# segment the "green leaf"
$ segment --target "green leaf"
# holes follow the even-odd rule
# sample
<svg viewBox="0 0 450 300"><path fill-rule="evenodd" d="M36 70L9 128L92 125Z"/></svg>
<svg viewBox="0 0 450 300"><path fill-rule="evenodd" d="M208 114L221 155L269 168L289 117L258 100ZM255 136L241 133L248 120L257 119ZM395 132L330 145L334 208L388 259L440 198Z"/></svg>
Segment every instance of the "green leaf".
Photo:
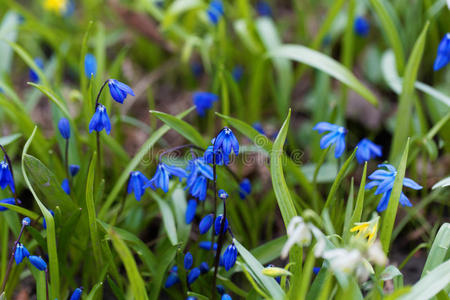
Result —
<svg viewBox="0 0 450 300"><path fill-rule="evenodd" d="M5 41L14 42L16 41L17 37L18 30L20 22L20 15L11 10L4 14L2 22L0 26L0 40L4 39ZM12 50L9 45L7 45L4 41L0 41L0 52L2 56L2 64L0 64L0 77L3 77L4 74L10 74L12 63Z"/></svg>
<svg viewBox="0 0 450 300"><path fill-rule="evenodd" d="M103 286L103 282L98 282L98 283L94 285L94 286L91 290L89 294L87 295L86 300L93 300L98 298L97 293L102 290Z"/></svg>
<svg viewBox="0 0 450 300"><path fill-rule="evenodd" d="M448 258L448 256L450 245L450 223L444 223L440 228L436 236L432 245L429 253L424 267L422 273L421 277L425 276Z"/></svg>
<svg viewBox="0 0 450 300"><path fill-rule="evenodd" d="M353 226L355 223L360 222L364 204L365 186L366 180L367 166L367 162L365 162L364 167L358 192L357 197L355 208L353 212L353 214L349 223L350 226ZM350 234L349 229L351 228L345 228L344 235L344 240L346 240L346 242Z"/></svg>
<svg viewBox="0 0 450 300"><path fill-rule="evenodd" d="M287 236L283 236L276 239L271 240L266 243L251 250L251 254L262 264L264 265L274 260L279 257L279 255L287 239Z"/></svg>
<svg viewBox="0 0 450 300"><path fill-rule="evenodd" d="M447 177L441 180L435 184L434 184L432 188L433 190L435 189L442 188L450 186L450 176L448 177Z"/></svg>
<svg viewBox="0 0 450 300"><path fill-rule="evenodd" d="M374 94L370 91L346 68L338 62L330 57L312 49L299 45L293 45L285 44L274 50L269 53L270 57L287 58L298 62L303 63L320 70L335 78L359 94L375 107L379 104Z"/></svg>
<svg viewBox="0 0 450 300"><path fill-rule="evenodd" d="M26 209L22 207L14 205L4 203L0 203L0 206L5 207L20 214L24 216L26 216L33 220L37 220L40 216L40 215L32 211Z"/></svg>
<svg viewBox="0 0 450 300"><path fill-rule="evenodd" d="M392 265L389 265L389 266L385 268L381 274L381 279L384 281L393 280L394 282L394 286L395 290L397 290L403 287L403 275L398 268Z"/></svg>
<svg viewBox="0 0 450 300"><path fill-rule="evenodd" d="M46 95L52 102L56 104L58 108L62 111L65 117L70 120L72 119L70 114L65 104L48 88L43 85L30 82L28 82L28 84L36 88ZM72 126L73 130L76 127Z"/></svg>
<svg viewBox="0 0 450 300"><path fill-rule="evenodd" d="M283 148L289 127L289 123L291 111L290 109L288 115L286 118L273 145L270 157L270 171L272 180L272 184L280 210L286 228L287 228L291 219L298 214L297 213L294 204L284 177L282 161Z"/></svg>
<svg viewBox="0 0 450 300"><path fill-rule="evenodd" d="M160 198L158 194L152 191L150 193L153 198L155 199L158 204L162 216L165 229L170 241L171 241L172 245L174 245L178 244L177 232L175 224L175 220L174 216L170 207L164 200Z"/></svg>
<svg viewBox="0 0 450 300"><path fill-rule="evenodd" d="M3 147L4 146L8 145L12 143L18 139L23 135L20 134L12 134L12 135L0 137L0 143Z"/></svg>

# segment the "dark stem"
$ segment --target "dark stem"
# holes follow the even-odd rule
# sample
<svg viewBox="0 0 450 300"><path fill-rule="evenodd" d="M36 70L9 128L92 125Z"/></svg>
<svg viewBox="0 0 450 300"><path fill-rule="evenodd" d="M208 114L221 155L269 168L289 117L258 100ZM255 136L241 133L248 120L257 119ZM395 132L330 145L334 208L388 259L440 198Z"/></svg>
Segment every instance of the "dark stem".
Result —
<svg viewBox="0 0 450 300"><path fill-rule="evenodd" d="M15 200L15 205L18 205L19 203L17 196L15 192L15 188L16 184L15 183L14 174L11 161L10 158L7 153L4 147L0 143L0 147L4 154L8 164L11 174L13 182L14 188L14 190L10 187L13 194L13 196Z"/></svg>
<svg viewBox="0 0 450 300"><path fill-rule="evenodd" d="M46 284L46 300L49 300L49 296L48 281L48 269L45 270Z"/></svg>
<svg viewBox="0 0 450 300"><path fill-rule="evenodd" d="M107 79L102 85L96 98L95 106L94 109L94 113L98 105L101 94L104 88L108 81Z"/></svg>
<svg viewBox="0 0 450 300"><path fill-rule="evenodd" d="M18 237L14 244L9 262L7 268L3 282L0 290L0 294L3 292L6 286L7 281L12 268L12 266L14 259L16 249L19 242L23 233L25 226L26 225L22 225L22 227Z"/></svg>
<svg viewBox="0 0 450 300"><path fill-rule="evenodd" d="M218 242L214 265L215 266L214 270L213 285L213 299L215 299L215 295L214 291L216 284L218 270L220 259L221 252L223 245L224 239L226 232L224 232L226 216L226 201L227 200L223 199L223 216L220 223L220 228Z"/></svg>
<svg viewBox="0 0 450 300"><path fill-rule="evenodd" d="M66 174L69 184L70 191L72 191L72 179L70 175L69 162L69 139L66 139L65 152L65 164Z"/></svg>
<svg viewBox="0 0 450 300"><path fill-rule="evenodd" d="M214 212L213 223L214 225L217 213L217 192L216 171L216 163L215 144L216 140L214 140L213 147L213 181L214 203ZM217 263L218 261L218 256L220 259L220 253L219 248L217 248L215 258L214 260L215 264L215 269L213 278L212 293L212 299L215 300L216 298L216 281L218 265ZM214 248L215 236L215 232L214 227L212 231L211 246L213 250Z"/></svg>

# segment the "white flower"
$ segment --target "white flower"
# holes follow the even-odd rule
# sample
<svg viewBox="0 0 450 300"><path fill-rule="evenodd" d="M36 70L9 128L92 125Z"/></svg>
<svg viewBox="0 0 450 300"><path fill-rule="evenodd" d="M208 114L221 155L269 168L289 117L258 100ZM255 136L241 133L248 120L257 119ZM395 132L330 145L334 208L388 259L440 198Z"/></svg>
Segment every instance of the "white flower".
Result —
<svg viewBox="0 0 450 300"><path fill-rule="evenodd" d="M368 259L378 265L383 266L387 263L387 258L382 248L381 244L379 240L377 240L374 244L370 245L367 251L367 253Z"/></svg>
<svg viewBox="0 0 450 300"><path fill-rule="evenodd" d="M361 261L362 257L361 253L355 249L349 250L341 248L329 250L323 253L323 258L329 261L331 269L348 274L352 273Z"/></svg>
<svg viewBox="0 0 450 300"><path fill-rule="evenodd" d="M288 254L290 249L294 244L298 244L300 246L308 246L311 242L312 236L311 231L308 224L305 223L301 217L295 215L291 220L287 228L288 239L283 248L281 254L281 258L286 258Z"/></svg>

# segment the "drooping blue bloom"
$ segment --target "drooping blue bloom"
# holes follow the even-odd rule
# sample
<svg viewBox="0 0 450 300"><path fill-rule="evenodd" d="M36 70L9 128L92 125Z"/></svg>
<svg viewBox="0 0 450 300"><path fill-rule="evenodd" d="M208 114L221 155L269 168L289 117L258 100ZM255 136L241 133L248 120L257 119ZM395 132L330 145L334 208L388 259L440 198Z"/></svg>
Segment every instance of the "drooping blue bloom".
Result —
<svg viewBox="0 0 450 300"><path fill-rule="evenodd" d="M67 140L68 139L69 139L71 135L70 124L68 119L66 118L61 118L58 123L58 128L62 137Z"/></svg>
<svg viewBox="0 0 450 300"><path fill-rule="evenodd" d="M362 37L366 37L368 34L370 30L370 25L368 21L363 17L359 16L355 19L354 24L354 30L356 34Z"/></svg>
<svg viewBox="0 0 450 300"><path fill-rule="evenodd" d="M230 244L226 249L223 255L223 265L226 271L229 271L234 265L236 261L237 257L237 250L234 244Z"/></svg>
<svg viewBox="0 0 450 300"><path fill-rule="evenodd" d="M397 173L395 167L389 164L381 164L377 166L380 168L386 168L387 170L380 169L375 171L367 177L372 181L366 184L365 188L370 189L377 186L375 193L375 195L382 194L383 195L377 207L377 211L380 212L384 211L387 207ZM423 188L411 179L405 177L403 181L403 185L407 187L411 188L415 190L419 190ZM402 191L399 201L402 206L413 206L409 200Z"/></svg>
<svg viewBox="0 0 450 300"><path fill-rule="evenodd" d="M197 158L190 160L186 169L189 174L188 179L187 177L186 183L187 187L191 187L199 176L203 176L210 180L213 180L213 170L211 166L210 166L205 162L204 158L200 157L202 158Z"/></svg>
<svg viewBox="0 0 450 300"><path fill-rule="evenodd" d="M218 96L212 93L206 92L195 92L193 95L193 102L196 108L198 115L202 117L205 116L207 110L211 109L213 106L214 102L215 102L219 99Z"/></svg>
<svg viewBox="0 0 450 300"><path fill-rule="evenodd" d="M226 127L220 131L220 132L216 138L215 141L213 145L213 150L216 154L220 151L222 152L224 156L228 157L233 150L236 156L237 155L239 154L239 144L235 136L230 128Z"/></svg>
<svg viewBox="0 0 450 300"><path fill-rule="evenodd" d="M436 59L435 59L433 68L435 72L436 71L444 67L449 63L450 63L450 33L446 33L446 34L441 41L438 47Z"/></svg>
<svg viewBox="0 0 450 300"><path fill-rule="evenodd" d="M212 225L213 221L213 216L212 214L208 214L200 221L199 228L200 234L204 234L207 232L208 232Z"/></svg>
<svg viewBox="0 0 450 300"><path fill-rule="evenodd" d="M213 247L211 241L201 241L200 243L199 241L199 246L201 249L208 250L212 250L216 251L217 249L217 243L214 243Z"/></svg>
<svg viewBox="0 0 450 300"><path fill-rule="evenodd" d="M135 95L132 89L127 85L114 79L108 79L108 84L112 98L117 102L122 104L127 96L128 94L132 96L136 96Z"/></svg>
<svg viewBox="0 0 450 300"><path fill-rule="evenodd" d="M222 285L217 285L216 288L219 294L222 295L225 293L225 287Z"/></svg>
<svg viewBox="0 0 450 300"><path fill-rule="evenodd" d="M145 192L145 186L148 181L148 179L139 171L133 171L135 172L131 172L130 177L128 182L127 193L129 194L133 192L134 190L134 194L137 201L140 201L142 196Z"/></svg>
<svg viewBox="0 0 450 300"><path fill-rule="evenodd" d="M168 276L165 283L165 288L169 288L174 285L180 282L180 280L177 273L175 272L171 272Z"/></svg>
<svg viewBox="0 0 450 300"><path fill-rule="evenodd" d="M32 69L30 67L29 74L29 78L31 82L38 83L40 79L39 78L38 74ZM44 69L44 63L42 59L40 58L35 58L34 61L38 68L42 70Z"/></svg>
<svg viewBox="0 0 450 300"><path fill-rule="evenodd" d="M214 224L215 235L218 235L220 232L221 224L223 217L223 215L221 214L218 216L217 216L215 221ZM226 232L228 228L228 222L227 218L225 218L224 225L223 233L227 233Z"/></svg>
<svg viewBox="0 0 450 300"><path fill-rule="evenodd" d="M228 165L229 163L229 157L223 155L221 150L220 150L216 152L215 157L215 161L216 165ZM208 146L204 153L204 154L203 158L205 162L209 164L213 164L213 158L214 160L213 153L213 146L211 145L212 146Z"/></svg>
<svg viewBox="0 0 450 300"><path fill-rule="evenodd" d="M243 67L239 65L237 65L233 67L232 71L232 75L233 79L237 82L241 82L240 81L242 78L244 71Z"/></svg>
<svg viewBox="0 0 450 300"><path fill-rule="evenodd" d="M195 216L196 212L197 205L197 201L193 199L190 199L188 202L186 211L185 216L185 220L186 224L191 224Z"/></svg>
<svg viewBox="0 0 450 300"><path fill-rule="evenodd" d="M61 187L67 195L70 195L71 191L70 192L70 187L69 182L67 178L64 178L62 182Z"/></svg>
<svg viewBox="0 0 450 300"><path fill-rule="evenodd" d="M171 176L176 176L180 180L187 177L187 173L184 169L177 167L168 165L164 163L159 163L156 171L152 179L149 180L144 187L146 188L149 187L155 190L160 187L167 194L169 187L169 180Z"/></svg>
<svg viewBox="0 0 450 300"><path fill-rule="evenodd" d="M29 226L31 223L31 221L29 217L24 217L22 220L22 225L25 226Z"/></svg>
<svg viewBox="0 0 450 300"><path fill-rule="evenodd" d="M195 267L189 272L187 277L187 281L189 285L191 284L200 276L201 272L199 268Z"/></svg>
<svg viewBox="0 0 450 300"><path fill-rule="evenodd" d="M38 256L31 255L28 257L31 264L39 270L41 271L45 271L47 268L47 263L39 256Z"/></svg>
<svg viewBox="0 0 450 300"><path fill-rule="evenodd" d="M222 189L221 188L218 192L218 195L220 199L225 200L229 197L229 196L226 191L225 191Z"/></svg>
<svg viewBox="0 0 450 300"><path fill-rule="evenodd" d="M313 272L316 276L318 274L321 268L319 267L313 267Z"/></svg>
<svg viewBox="0 0 450 300"><path fill-rule="evenodd" d="M29 257L30 255L29 251L27 250L23 244L19 243L18 243L16 248L14 256L16 263L17 264L21 263L25 257Z"/></svg>
<svg viewBox="0 0 450 300"><path fill-rule="evenodd" d="M209 270L209 266L207 262L202 262L199 266L199 268L201 272L201 274L204 274L208 272Z"/></svg>
<svg viewBox="0 0 450 300"><path fill-rule="evenodd" d="M232 300L232 297L228 294L223 294L221 298L221 300Z"/></svg>
<svg viewBox="0 0 450 300"><path fill-rule="evenodd" d="M241 182L240 185L240 189L239 194L241 199L244 200L249 194L250 196L251 190L251 184L249 179L248 178L244 178Z"/></svg>
<svg viewBox="0 0 450 300"><path fill-rule="evenodd" d="M256 5L256 9L258 14L261 16L272 17L272 10L269 4L265 1L258 1Z"/></svg>
<svg viewBox="0 0 450 300"><path fill-rule="evenodd" d="M7 199L0 200L0 203L3 204L7 204L14 205L15 203L15 199L13 198L5 198ZM5 211L9 209L3 206L0 206L0 211Z"/></svg>
<svg viewBox="0 0 450 300"><path fill-rule="evenodd" d="M189 192L193 197L197 198L201 201L203 201L206 199L207 189L207 181L206 177L202 176L198 176L194 182L189 188Z"/></svg>
<svg viewBox="0 0 450 300"><path fill-rule="evenodd" d="M335 144L335 153L334 151L335 158L339 158L344 153L345 147L345 137L348 131L344 127L326 122L318 122L313 128L313 130L317 130L320 134L327 131L331 131L320 139L320 149L327 149L330 145Z"/></svg>
<svg viewBox="0 0 450 300"><path fill-rule="evenodd" d="M5 160L4 160L0 162L0 186L3 190L4 189L9 185L12 192L15 193L15 187L11 171L8 164Z"/></svg>
<svg viewBox="0 0 450 300"><path fill-rule="evenodd" d="M193 257L191 253L189 252L187 252L184 257L184 268L187 270L191 269L191 268L193 264Z"/></svg>
<svg viewBox="0 0 450 300"><path fill-rule="evenodd" d="M82 297L81 296L83 289L81 286L80 288L76 288L72 294L70 298L70 300L78 300Z"/></svg>
<svg viewBox="0 0 450 300"><path fill-rule="evenodd" d="M263 127L261 123L257 122L256 122L254 123L253 123L252 127L261 134L264 135L266 135Z"/></svg>
<svg viewBox="0 0 450 300"><path fill-rule="evenodd" d="M100 132L104 129L109 136L111 129L111 123L108 115L105 106L101 104L97 104L96 110L89 124L89 133L93 133L91 132L94 131Z"/></svg>
<svg viewBox="0 0 450 300"><path fill-rule="evenodd" d="M222 1L218 0L212 0L207 10L207 14L210 21L212 23L215 25L217 24L220 19L224 14L223 5Z"/></svg>
<svg viewBox="0 0 450 300"><path fill-rule="evenodd" d="M91 79L91 76L96 77L97 65L96 59L94 55L90 53L88 53L85 55L84 66L85 70L85 74L88 79Z"/></svg>
<svg viewBox="0 0 450 300"><path fill-rule="evenodd" d="M78 165L73 165L75 164L69 166L69 171L72 177L74 177L79 172L80 168L80 166Z"/></svg>
<svg viewBox="0 0 450 300"><path fill-rule="evenodd" d="M362 164L363 163L377 157L381 157L382 155L382 150L381 146L378 145L366 138L363 138L357 145L356 156L358 163Z"/></svg>
<svg viewBox="0 0 450 300"><path fill-rule="evenodd" d="M46 229L47 227L45 217L43 219L43 228ZM51 213L52 217L53 216L55 215L53 211L51 210L48 211Z"/></svg>

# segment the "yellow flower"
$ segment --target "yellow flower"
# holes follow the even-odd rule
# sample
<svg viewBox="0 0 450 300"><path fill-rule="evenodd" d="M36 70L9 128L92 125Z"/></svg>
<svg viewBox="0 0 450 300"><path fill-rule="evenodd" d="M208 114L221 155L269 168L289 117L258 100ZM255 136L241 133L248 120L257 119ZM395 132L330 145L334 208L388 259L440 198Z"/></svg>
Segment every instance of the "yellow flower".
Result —
<svg viewBox="0 0 450 300"><path fill-rule="evenodd" d="M355 232L357 231L356 237L361 237L361 236L368 239L368 243L371 244L374 240L377 234L379 217L377 215L377 217L371 220L371 221L359 223L355 223L355 226L350 229L350 232Z"/></svg>
<svg viewBox="0 0 450 300"><path fill-rule="evenodd" d="M67 7L67 0L45 0L44 4L44 8L49 11L60 14L60 13L64 13Z"/></svg>

